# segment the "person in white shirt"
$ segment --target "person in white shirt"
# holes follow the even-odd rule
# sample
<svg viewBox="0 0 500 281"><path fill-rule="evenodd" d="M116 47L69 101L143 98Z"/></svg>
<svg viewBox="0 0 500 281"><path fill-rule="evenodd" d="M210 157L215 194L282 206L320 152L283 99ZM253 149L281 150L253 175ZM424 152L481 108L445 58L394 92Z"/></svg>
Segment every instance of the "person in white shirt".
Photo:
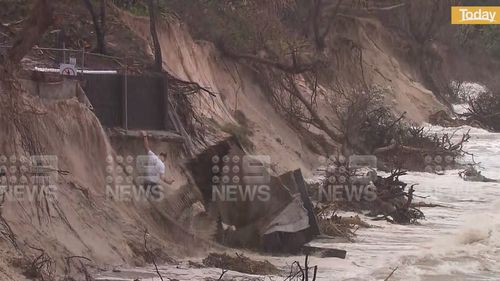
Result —
<svg viewBox="0 0 500 281"><path fill-rule="evenodd" d="M143 167L143 184L145 188L149 186L157 186L163 181L170 185L175 181L172 179L167 179L165 175L165 165L163 161L167 160L166 159L166 153L160 153L160 157L153 153L150 148L147 133L144 131L140 131L143 137L144 145L147 155L147 157Z"/></svg>

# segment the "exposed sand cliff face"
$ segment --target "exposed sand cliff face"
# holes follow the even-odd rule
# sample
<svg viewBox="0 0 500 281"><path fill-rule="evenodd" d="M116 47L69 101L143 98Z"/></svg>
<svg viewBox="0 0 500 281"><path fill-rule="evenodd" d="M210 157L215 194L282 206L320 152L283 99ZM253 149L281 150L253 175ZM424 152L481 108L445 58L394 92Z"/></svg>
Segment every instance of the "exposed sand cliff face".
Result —
<svg viewBox="0 0 500 281"><path fill-rule="evenodd" d="M391 46L392 40L396 40L381 24L374 20L360 20L360 26L358 35L363 45L364 54L363 55L364 63L367 74L372 78L373 83L389 89L388 94L385 98L386 104L397 113L407 112L406 116L409 120L419 124L426 121L429 115L445 108L437 99L432 92L425 88L418 80L414 66L403 60L399 60L393 55L395 46Z"/></svg>
<svg viewBox="0 0 500 281"><path fill-rule="evenodd" d="M97 118L90 110L75 99L45 103L36 98L24 94L12 97L1 95L0 100L2 107L0 115L0 154L8 157L0 159L6 167L8 186L10 190L21 183L21 177L31 178L29 172L21 172L22 166L30 167L25 160L34 155L52 155L57 157L57 171L49 172L53 179L54 192L42 189L28 189L45 191L45 193L36 192L32 198L22 188L16 197L5 197L1 203L0 243L2 251L0 258L0 274L1 280L22 280L16 273L7 271L8 265L16 265L22 268L26 262L23 258L31 260L41 253L34 248L42 249L55 263L61 275L65 257L76 255L86 257L92 260L91 264L103 266L124 264L141 265L145 263L144 240L143 236L146 228L150 234L148 240L151 248L164 263L169 255L183 255L200 251L203 247L172 224L171 220L165 216L165 203L153 203L146 201L126 201L114 200L105 192L107 167L110 163L108 156L116 156ZM176 246L181 241L193 247ZM128 150L133 150L135 144L131 143ZM10 160L14 154L17 160Z"/></svg>
<svg viewBox="0 0 500 281"><path fill-rule="evenodd" d="M251 138L256 147L255 154L270 154L278 173L299 167L307 174L316 163L317 157L304 143L304 139L309 137L306 133L298 131L270 105L268 94L260 85L250 69L244 65L224 58L211 42L195 41L190 35L187 27L182 23L165 23L160 24L159 33L165 69L175 76L185 80L194 81L218 94L216 98L201 94L193 99L199 114L214 120L221 125L234 122L233 114L238 109L249 119L255 133ZM445 108L430 91L417 81L413 74L412 66L403 61L399 61L391 55L393 47L390 40L394 40L379 22L373 19L359 19L354 27L349 29L349 36L362 43L364 73L365 79L386 89L385 103L398 114L405 112L408 119L416 123L423 123L430 114ZM148 19L134 16L122 12L122 19L136 35L145 40L145 46L149 46L146 42L150 40ZM324 100L319 102L319 112L331 122L332 111ZM302 93L307 96L309 92Z"/></svg>
<svg viewBox="0 0 500 281"><path fill-rule="evenodd" d="M217 97L201 94L195 97L193 103L196 107L197 112L208 119L212 119L220 125L236 122L233 115L236 110L241 111L250 122L254 134L251 139L257 149L252 153L271 155L277 174L293 169L300 168L306 171L310 171L316 158L303 143L300 136L274 109L268 102L266 95L255 79L250 70L239 64L222 58L211 43L202 41L194 41L184 26L178 23L165 24L159 28L159 38L161 43L165 69L178 78L185 80L194 81L216 93ZM146 41L149 37L149 19L124 14L123 20L133 30Z"/></svg>
<svg viewBox="0 0 500 281"><path fill-rule="evenodd" d="M1 228L0 280L22 280L18 270L10 272L7 268L15 262L6 256L20 256L7 236L12 232L22 251L36 255L37 251L30 249L28 245L43 249L51 257L60 262L66 256L79 255L91 258L97 265L144 264L143 237L145 227L151 233L150 246L160 255L193 254L205 244L191 238L174 224L165 212L165 206L146 203L118 202L107 198L105 194L107 155L116 155L96 116L83 105L74 100L44 103L37 99L23 95L12 99L7 96L0 96L0 104L5 105L0 110L0 154L26 156L37 154L58 155L58 166L61 171L67 171L68 175L60 174L57 181L57 199L47 201L45 197L34 201L5 201L2 205L2 217L9 225L12 231ZM163 23L158 27L165 69L180 79L194 81L216 93L216 97L200 94L192 98L199 115L220 125L236 122L234 115L237 110L245 115L254 134L250 138L255 146L254 154L270 155L276 175L299 167L307 177L317 163L317 155L305 144L308 137L308 132L299 132L271 106L266 92L250 69L244 65L224 58L211 43L193 40L186 27L179 23ZM409 119L418 123L425 121L429 114L444 108L431 93L415 80L411 70L412 66L391 56L392 50L390 36L377 21L367 20L359 22L351 35L361 42L363 49L363 63L367 80L387 88L386 103L398 113L406 112ZM122 20L144 43L144 48L149 48L149 19L132 16L123 12ZM186 181L178 167L180 147L153 143L154 149L169 150L168 166L176 180L175 189ZM139 141L134 141L115 148L121 152L133 154L141 149ZM332 116L332 110L319 101L321 116ZM226 136L221 133L215 133L214 139L221 139Z"/></svg>

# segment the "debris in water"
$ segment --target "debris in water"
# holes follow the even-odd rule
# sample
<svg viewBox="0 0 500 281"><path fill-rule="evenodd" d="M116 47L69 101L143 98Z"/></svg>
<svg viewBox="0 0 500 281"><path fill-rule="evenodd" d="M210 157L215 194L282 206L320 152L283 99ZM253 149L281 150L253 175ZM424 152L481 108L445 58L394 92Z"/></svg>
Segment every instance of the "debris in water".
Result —
<svg viewBox="0 0 500 281"><path fill-rule="evenodd" d="M217 253L211 253L201 262L206 266L211 267L215 267L223 269L231 270L243 273L251 274L264 275L270 275L279 273L281 271L268 261L259 261L253 260L241 254L236 253L236 256L231 256L225 253L221 254Z"/></svg>

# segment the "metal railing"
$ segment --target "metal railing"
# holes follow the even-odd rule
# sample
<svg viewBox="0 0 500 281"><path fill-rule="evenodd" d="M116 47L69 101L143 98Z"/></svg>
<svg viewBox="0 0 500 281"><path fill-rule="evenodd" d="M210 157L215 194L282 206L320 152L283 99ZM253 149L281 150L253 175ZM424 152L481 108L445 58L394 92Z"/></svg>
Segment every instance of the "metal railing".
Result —
<svg viewBox="0 0 500 281"><path fill-rule="evenodd" d="M35 51L50 51L61 52L62 61L58 63L68 63L71 56L67 54L73 54L71 53L77 54L73 57L77 60L77 66L80 66L81 70L85 69L85 65L86 57L98 57L111 60L115 63L121 67L114 69L115 70L127 70L127 63L128 59L124 57L120 57L102 54L89 52L84 49L86 48L78 49L63 48L41 47L36 46L31 49ZM7 49L12 48L12 45L0 45L0 49ZM57 64L57 59L52 58ZM78 58L80 59L79 64L78 63Z"/></svg>

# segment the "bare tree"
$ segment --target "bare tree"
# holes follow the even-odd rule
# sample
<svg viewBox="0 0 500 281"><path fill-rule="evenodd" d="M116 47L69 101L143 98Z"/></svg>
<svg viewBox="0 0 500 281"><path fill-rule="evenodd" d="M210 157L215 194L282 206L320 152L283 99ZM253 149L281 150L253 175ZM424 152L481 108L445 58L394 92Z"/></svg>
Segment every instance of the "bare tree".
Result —
<svg viewBox="0 0 500 281"><path fill-rule="evenodd" d="M150 30L153 42L154 51L155 59L154 69L157 71L161 72L163 69L162 65L163 65L161 46L158 37L156 25L156 12L158 8L158 4L157 0L148 0L148 8L150 20Z"/></svg>
<svg viewBox="0 0 500 281"><path fill-rule="evenodd" d="M23 29L17 35L13 43L13 46L7 51L7 59L9 64L13 65L19 63L22 59L40 39L46 31L54 22L52 2L51 0L37 0ZM0 57L0 63L3 63L2 59Z"/></svg>
<svg viewBox="0 0 500 281"><path fill-rule="evenodd" d="M91 1L92 0L84 0L85 5L91 15L96 34L97 44L96 50L98 53L105 54L106 52L106 43L105 39L106 27L106 0L99 0L100 6L100 11L98 16Z"/></svg>

